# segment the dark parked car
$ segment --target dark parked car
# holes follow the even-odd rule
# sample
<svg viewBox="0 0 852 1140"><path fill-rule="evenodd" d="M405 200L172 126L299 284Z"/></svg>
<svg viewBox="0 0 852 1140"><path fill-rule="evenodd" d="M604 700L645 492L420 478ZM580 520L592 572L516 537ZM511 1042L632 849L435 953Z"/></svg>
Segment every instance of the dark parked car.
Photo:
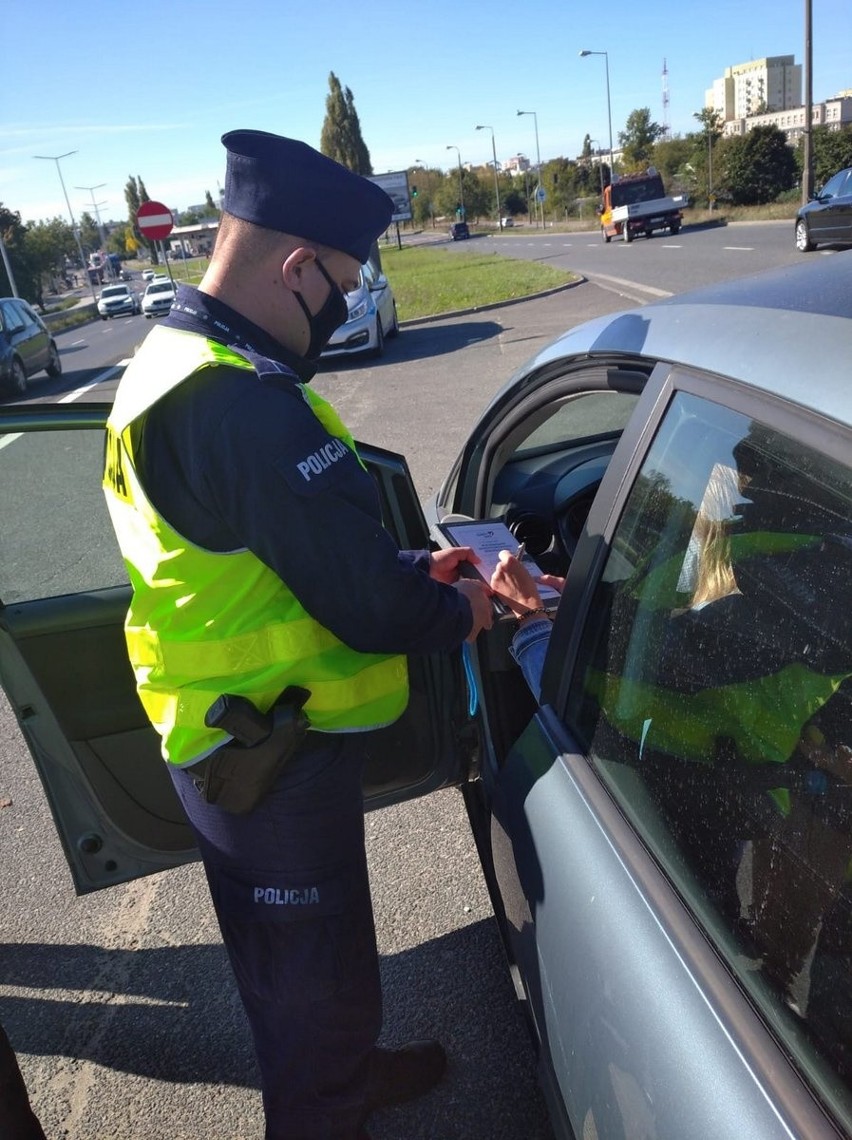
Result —
<svg viewBox="0 0 852 1140"><path fill-rule="evenodd" d="M25 301L17 298L0 298L0 387L19 395L26 392L29 378L44 369L51 378L61 375L62 367L58 347L44 322Z"/></svg>
<svg viewBox="0 0 852 1140"><path fill-rule="evenodd" d="M533 695L508 651L514 623L499 620L469 648L474 714L461 653L411 659L412 701L402 721L371 736L364 791L371 809L455 783L464 796L502 933L536 1041L554 1132L562 1140L833 1140L852 1134L852 393L852 258L838 257L741 280L596 319L544 348L491 400L430 508L432 515L501 520L546 572L567 576L551 632L540 692ZM42 777L79 893L193 861L197 853L133 686L122 629L130 589L100 493L106 403L1 408L14 442L3 452L3 533L17 535L14 556L0 563L0 678ZM398 543L416 549L429 543L429 529L403 457L360 444ZM61 525L64 558L44 558L41 527Z"/></svg>
<svg viewBox="0 0 852 1140"><path fill-rule="evenodd" d="M852 244L852 167L839 171L825 184L814 198L799 209L795 224L795 240L797 249L802 252L809 252L819 244Z"/></svg>
<svg viewBox="0 0 852 1140"><path fill-rule="evenodd" d="M464 222L456 222L451 225L450 234L453 240L462 240L470 238L470 232L468 223Z"/></svg>

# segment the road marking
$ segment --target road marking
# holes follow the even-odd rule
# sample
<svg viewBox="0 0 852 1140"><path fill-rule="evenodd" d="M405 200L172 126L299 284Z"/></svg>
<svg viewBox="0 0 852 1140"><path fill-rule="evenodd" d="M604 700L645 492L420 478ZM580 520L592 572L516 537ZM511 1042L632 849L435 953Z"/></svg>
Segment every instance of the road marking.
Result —
<svg viewBox="0 0 852 1140"><path fill-rule="evenodd" d="M122 367L126 365L130 361L123 361L108 368L98 375L85 385L63 396L58 402L62 404L73 402L88 392L94 387L100 383L110 379Z"/></svg>
<svg viewBox="0 0 852 1140"><path fill-rule="evenodd" d="M671 249L679 249L683 248L681 244L660 243L662 248Z"/></svg>
<svg viewBox="0 0 852 1140"><path fill-rule="evenodd" d="M129 358L117 363L96 376L92 381L60 398L57 402L63 404L73 402L85 394L98 384L109 379L122 368L127 366L130 362ZM25 433L17 433L9 435L0 438L0 450L22 437Z"/></svg>
<svg viewBox="0 0 852 1140"><path fill-rule="evenodd" d="M81 345L86 343L86 339L81 339L71 343L72 348L74 346Z"/></svg>
<svg viewBox="0 0 852 1140"><path fill-rule="evenodd" d="M641 284L637 282L612 276L594 273L590 273L586 276L594 283L608 283L609 285L618 286L643 292L655 297L662 298L667 298L673 295L671 292L662 290L655 287ZM607 288L607 284L602 284L602 287Z"/></svg>
<svg viewBox="0 0 852 1140"><path fill-rule="evenodd" d="M722 249L733 251L753 251L755 247L740 247L726 246Z"/></svg>

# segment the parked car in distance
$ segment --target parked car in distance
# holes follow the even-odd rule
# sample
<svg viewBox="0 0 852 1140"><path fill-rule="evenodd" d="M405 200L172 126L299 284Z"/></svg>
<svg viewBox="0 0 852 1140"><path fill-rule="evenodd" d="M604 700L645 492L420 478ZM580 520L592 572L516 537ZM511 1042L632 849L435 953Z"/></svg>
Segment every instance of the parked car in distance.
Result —
<svg viewBox="0 0 852 1140"><path fill-rule="evenodd" d="M514 227L514 219L510 216L506 216L501 219L501 228L510 228Z"/></svg>
<svg viewBox="0 0 852 1140"><path fill-rule="evenodd" d="M155 276L155 270L150 268L143 271L141 275L143 280L147 282L152 280Z"/></svg>
<svg viewBox="0 0 852 1140"><path fill-rule="evenodd" d="M796 215L795 228L795 245L800 252L809 252L821 244L852 244L852 166L840 171L829 179L813 199L801 206Z"/></svg>
<svg viewBox="0 0 852 1140"><path fill-rule="evenodd" d="M116 284L103 287L98 297L97 306L98 312L102 320L119 315L134 315L140 313L140 303L138 297L127 284Z"/></svg>
<svg viewBox="0 0 852 1140"><path fill-rule="evenodd" d="M377 358L383 355L385 348L385 339L398 336L399 326L395 301L392 289L385 274L369 262L362 266L358 287L346 295L349 317L332 335L321 356L328 357L346 354L367 354Z"/></svg>
<svg viewBox="0 0 852 1140"><path fill-rule="evenodd" d="M464 222L456 222L451 225L450 231L450 235L454 241L458 240L462 240L470 238L470 232L468 223Z"/></svg>
<svg viewBox="0 0 852 1140"><path fill-rule="evenodd" d="M840 255L718 284L574 326L521 367L481 413L428 510L435 542L440 522L477 519L485 553L492 524L501 522L544 572L564 578L540 676L532 689L509 651L517 623L499 618L462 652L410 657L411 702L402 720L367 737L363 791L370 811L450 785L461 789L518 991L538 1050L538 1066L556 1140L835 1140L852 1135L852 665L852 257ZM0 528L17 539L13 556L0 562L0 681L40 774L79 894L188 863L199 856L135 690L123 629L131 589L99 487L111 397L97 401L0 408L0 436L12 438L14 461L3 462ZM404 457L359 441L358 455L373 474L385 524L400 549L428 549L431 532ZM46 538L57 525L56 502L62 503L63 557L46 557ZM106 474L121 488L125 476L117 463ZM7 828L25 807L4 809ZM456 1134L435 1118L434 1135Z"/></svg>
<svg viewBox="0 0 852 1140"><path fill-rule="evenodd" d="M44 369L51 378L61 376L62 366L58 348L54 339L44 322L26 301L16 298L0 298L0 387L17 395L23 395L26 391L29 378Z"/></svg>
<svg viewBox="0 0 852 1140"><path fill-rule="evenodd" d="M143 315L148 319L168 313L175 298L175 291L170 279L154 277L147 286L142 298L141 306Z"/></svg>

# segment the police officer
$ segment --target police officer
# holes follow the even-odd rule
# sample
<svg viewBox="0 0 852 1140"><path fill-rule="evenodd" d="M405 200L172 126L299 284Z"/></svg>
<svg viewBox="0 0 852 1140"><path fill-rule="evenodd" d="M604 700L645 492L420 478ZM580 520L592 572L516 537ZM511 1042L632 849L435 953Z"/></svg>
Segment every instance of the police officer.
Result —
<svg viewBox="0 0 852 1140"><path fill-rule="evenodd" d="M370 1110L424 1093L440 1080L447 1060L438 1042L415 1042L394 1051L376 1047L382 1021L379 970L365 856L361 777L365 732L396 720L408 701L405 654L454 649L492 622L487 587L458 577L467 550L400 552L382 525L376 489L335 409L307 387L321 351L347 315L345 292L357 286L360 266L391 219L392 201L383 191L300 142L257 131L239 130L223 136L227 159L224 207L212 260L198 289L181 286L169 317L149 334L121 381L109 425L104 489L134 590L125 632L140 699L162 739L163 756L198 841L222 934L252 1031L260 1072L268 1140L350 1140L365 1137L364 1122ZM275 744L281 711L287 714L279 748ZM308 733L292 732L306 716Z"/></svg>
<svg viewBox="0 0 852 1140"><path fill-rule="evenodd" d="M0 1025L0 1136L5 1140L45 1140L45 1135L39 1122L31 1108L27 1091L14 1051L1 1023Z"/></svg>

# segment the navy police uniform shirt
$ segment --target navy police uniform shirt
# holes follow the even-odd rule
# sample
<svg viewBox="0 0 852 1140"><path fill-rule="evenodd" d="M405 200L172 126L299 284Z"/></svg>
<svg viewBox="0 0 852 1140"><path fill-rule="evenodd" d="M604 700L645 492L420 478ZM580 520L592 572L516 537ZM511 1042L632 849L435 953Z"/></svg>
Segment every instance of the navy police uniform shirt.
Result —
<svg viewBox="0 0 852 1140"><path fill-rule="evenodd" d="M429 552L402 552L382 525L377 492L372 479L346 445L328 433L313 412L298 382L312 378L315 366L288 352L265 332L220 301L188 286L180 286L166 325L212 338L249 356L258 372L221 365L194 375L156 403L144 419L138 465L141 480L153 504L170 525L191 542L216 552L249 549L282 578L308 612L349 646L363 652L424 653L458 646L471 629L470 604L457 590L428 578Z"/></svg>

